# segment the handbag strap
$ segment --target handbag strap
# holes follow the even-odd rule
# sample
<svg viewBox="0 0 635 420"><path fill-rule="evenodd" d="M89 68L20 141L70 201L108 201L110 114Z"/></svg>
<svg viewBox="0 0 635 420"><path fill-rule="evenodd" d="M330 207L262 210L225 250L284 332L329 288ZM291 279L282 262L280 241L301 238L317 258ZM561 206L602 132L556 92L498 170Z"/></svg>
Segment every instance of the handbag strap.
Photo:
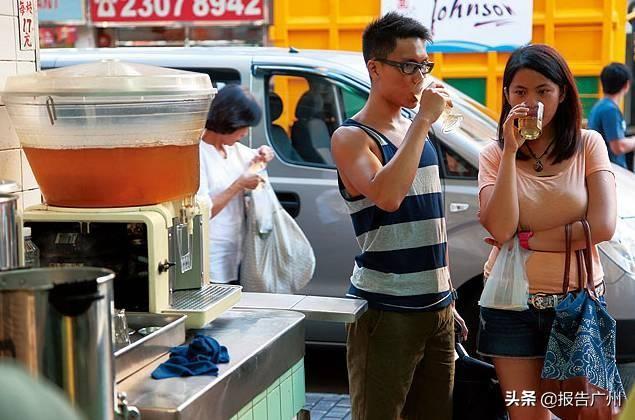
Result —
<svg viewBox="0 0 635 420"><path fill-rule="evenodd" d="M593 265L592 254L593 246L592 242L591 237L590 225L586 219L581 220L585 236L586 243L586 247L582 253L584 257L584 264L586 267L586 288L590 295L596 297L594 282ZM581 271L579 274L580 278L582 276ZM580 289L583 289L582 284L581 285ZM580 279L580 283L582 283L582 279Z"/></svg>
<svg viewBox="0 0 635 420"><path fill-rule="evenodd" d="M584 278L582 274L585 269L583 250L576 250L575 252L576 256L576 260L578 277L578 286L577 291L581 291L585 289Z"/></svg>
<svg viewBox="0 0 635 420"><path fill-rule="evenodd" d="M572 246L571 241L572 229L571 224L565 224L565 262L563 284L563 294L567 294L569 287L569 282L571 259L571 250Z"/></svg>
<svg viewBox="0 0 635 420"><path fill-rule="evenodd" d="M586 219L582 219L580 222L582 226L585 237L585 248L575 251L578 276L578 291L587 290L591 296L596 297L595 291L593 270L592 251L593 247L591 239L590 225ZM572 224L567 224L565 227L565 266L563 284L563 294L568 294L572 247ZM586 283L585 281L583 273L586 273Z"/></svg>

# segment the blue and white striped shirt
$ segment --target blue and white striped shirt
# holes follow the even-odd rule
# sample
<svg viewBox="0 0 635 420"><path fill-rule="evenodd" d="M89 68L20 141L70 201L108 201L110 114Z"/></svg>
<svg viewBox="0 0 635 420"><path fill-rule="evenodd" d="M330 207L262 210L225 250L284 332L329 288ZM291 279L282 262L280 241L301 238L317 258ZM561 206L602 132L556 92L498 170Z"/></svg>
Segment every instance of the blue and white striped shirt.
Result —
<svg viewBox="0 0 635 420"><path fill-rule="evenodd" d="M443 194L439 177L438 158L433 145L426 141L414 181L398 210L394 212L388 212L379 208L370 200L363 196L350 198L340 181L340 191L345 200L362 253L356 257L348 296L366 299L371 307L392 311L431 311L446 307L452 300L451 284L447 262L447 237L444 213ZM380 147L384 165L388 163L399 149L379 132L352 119L348 119L342 125L362 128Z"/></svg>

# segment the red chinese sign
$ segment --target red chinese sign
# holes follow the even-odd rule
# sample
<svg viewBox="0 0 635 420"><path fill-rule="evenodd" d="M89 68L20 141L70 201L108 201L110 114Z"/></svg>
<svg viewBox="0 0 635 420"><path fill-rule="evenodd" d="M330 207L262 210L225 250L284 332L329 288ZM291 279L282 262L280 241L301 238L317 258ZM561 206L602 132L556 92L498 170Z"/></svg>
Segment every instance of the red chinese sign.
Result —
<svg viewBox="0 0 635 420"><path fill-rule="evenodd" d="M40 48L74 47L77 40L77 27L71 26L58 26L46 27L40 26L39 30Z"/></svg>
<svg viewBox="0 0 635 420"><path fill-rule="evenodd" d="M250 22L263 21L265 17L264 6L264 0L91 0L91 13L92 21L97 23L102 22L140 23L161 22L180 22L223 21Z"/></svg>
<svg viewBox="0 0 635 420"><path fill-rule="evenodd" d="M19 33L20 45L20 49L26 51L35 49L36 35L36 28L34 0L17 0L18 10Z"/></svg>

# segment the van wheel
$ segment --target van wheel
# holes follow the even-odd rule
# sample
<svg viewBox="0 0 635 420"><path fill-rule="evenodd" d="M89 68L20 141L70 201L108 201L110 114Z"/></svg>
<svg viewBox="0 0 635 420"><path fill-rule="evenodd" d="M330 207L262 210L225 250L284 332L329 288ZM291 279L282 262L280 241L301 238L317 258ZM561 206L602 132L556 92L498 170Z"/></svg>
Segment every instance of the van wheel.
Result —
<svg viewBox="0 0 635 420"><path fill-rule="evenodd" d="M477 337L479 325L479 314L480 310L478 302L483 289L483 277L479 276L470 280L458 288L458 299L456 303L456 307L459 313L466 322L469 332L467 341L463 345L470 356L477 358L476 349Z"/></svg>

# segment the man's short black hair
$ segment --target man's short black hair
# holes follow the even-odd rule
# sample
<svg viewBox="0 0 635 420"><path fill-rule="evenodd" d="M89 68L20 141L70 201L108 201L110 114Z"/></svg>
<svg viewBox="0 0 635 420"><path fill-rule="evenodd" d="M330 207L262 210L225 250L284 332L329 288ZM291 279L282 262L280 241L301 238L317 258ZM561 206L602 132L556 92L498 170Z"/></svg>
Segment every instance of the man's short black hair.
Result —
<svg viewBox="0 0 635 420"><path fill-rule="evenodd" d="M629 68L625 64L614 62L604 67L600 75L603 90L605 94L615 94L622 90L627 83L632 79L632 74Z"/></svg>
<svg viewBox="0 0 635 420"><path fill-rule="evenodd" d="M396 45L397 39L410 38L419 38L428 41L432 40L430 32L427 28L415 19L402 15L396 12L390 12L370 23L364 30L362 41L363 56L366 63L371 59L380 58L385 58L395 49Z"/></svg>
<svg viewBox="0 0 635 420"><path fill-rule="evenodd" d="M221 134L229 134L239 129L257 125L262 117L262 111L255 98L238 84L228 84L219 91L213 100L209 110L206 123L205 128L211 131Z"/></svg>

